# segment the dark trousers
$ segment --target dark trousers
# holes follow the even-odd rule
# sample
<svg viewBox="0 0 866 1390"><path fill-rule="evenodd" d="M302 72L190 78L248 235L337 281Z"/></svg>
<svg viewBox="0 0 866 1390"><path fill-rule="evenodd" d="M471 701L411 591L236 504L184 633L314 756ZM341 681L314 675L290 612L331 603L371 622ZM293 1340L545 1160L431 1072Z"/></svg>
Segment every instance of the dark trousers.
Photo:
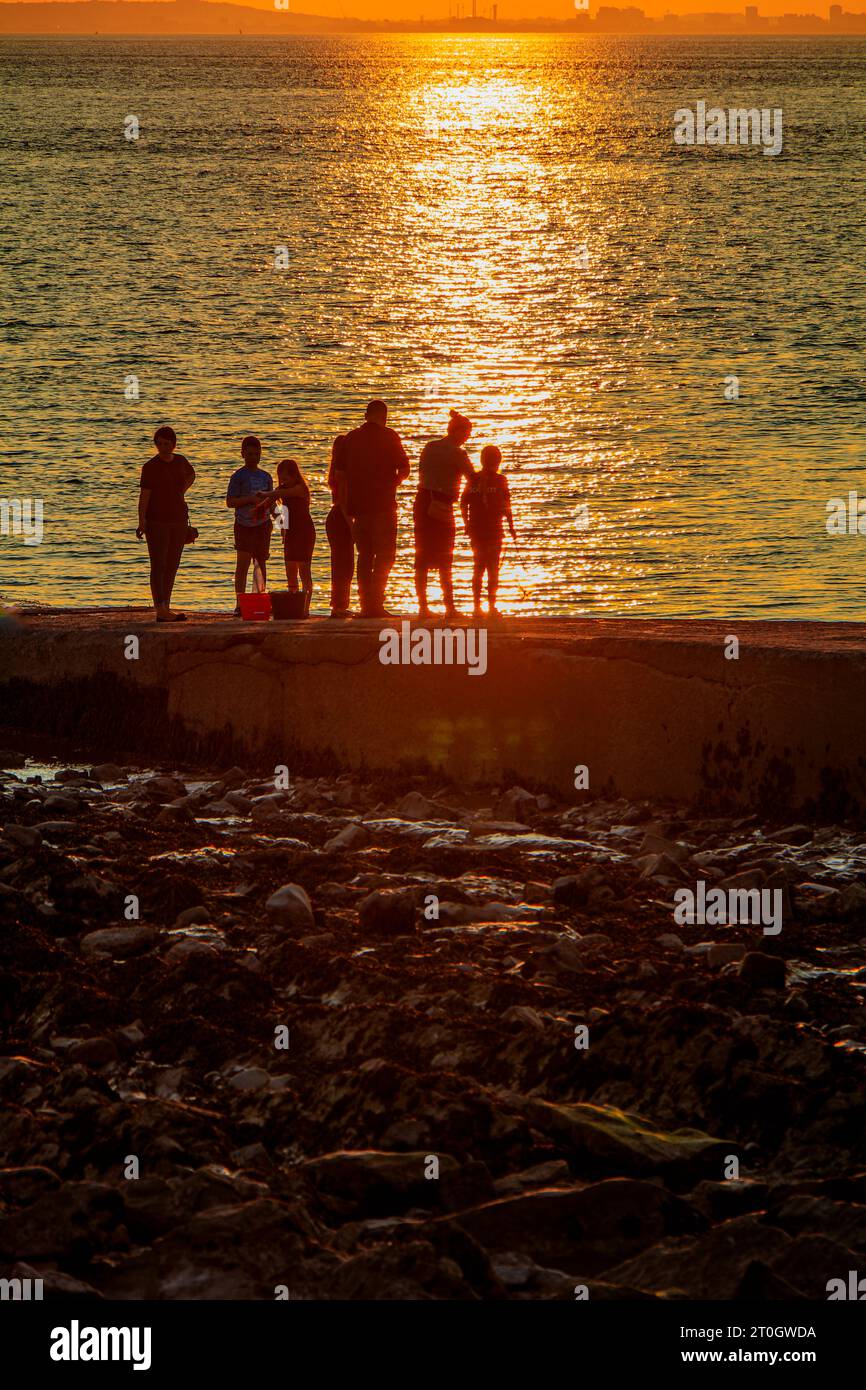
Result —
<svg viewBox="0 0 866 1390"><path fill-rule="evenodd" d="M396 557L397 535L397 514L396 509L362 514L353 518L352 532L358 553L357 564L357 581L362 614L378 617L384 606L384 599L387 582Z"/></svg>
<svg viewBox="0 0 866 1390"><path fill-rule="evenodd" d="M330 607L336 611L344 611L349 609L351 585L355 568L355 553L351 527L341 508L333 505L326 518L326 532L330 546L331 564L331 588Z"/></svg>
<svg viewBox="0 0 866 1390"><path fill-rule="evenodd" d="M146 527L146 539L150 561L150 584L154 605L160 607L169 605L187 534L188 522L149 522Z"/></svg>

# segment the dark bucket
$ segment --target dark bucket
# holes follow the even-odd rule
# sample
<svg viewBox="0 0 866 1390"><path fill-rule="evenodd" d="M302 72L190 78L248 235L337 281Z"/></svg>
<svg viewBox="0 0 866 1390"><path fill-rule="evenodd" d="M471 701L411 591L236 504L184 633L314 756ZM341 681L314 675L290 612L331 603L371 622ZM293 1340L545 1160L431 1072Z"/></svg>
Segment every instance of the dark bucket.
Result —
<svg viewBox="0 0 866 1390"><path fill-rule="evenodd" d="M270 591L273 620L304 619L305 596L303 592L281 591Z"/></svg>

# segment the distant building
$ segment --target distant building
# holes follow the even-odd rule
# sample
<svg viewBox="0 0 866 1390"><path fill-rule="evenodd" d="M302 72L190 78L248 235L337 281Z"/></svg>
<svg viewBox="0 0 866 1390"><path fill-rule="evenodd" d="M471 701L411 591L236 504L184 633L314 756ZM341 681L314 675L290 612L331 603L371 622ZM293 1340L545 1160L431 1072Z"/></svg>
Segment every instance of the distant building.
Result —
<svg viewBox="0 0 866 1390"><path fill-rule="evenodd" d="M843 13L842 6L838 4L832 4L829 8L829 16L831 20L836 19L841 19Z"/></svg>
<svg viewBox="0 0 866 1390"><path fill-rule="evenodd" d="M747 5L745 8L745 18L748 20L756 20L758 17L758 7L755 5Z"/></svg>

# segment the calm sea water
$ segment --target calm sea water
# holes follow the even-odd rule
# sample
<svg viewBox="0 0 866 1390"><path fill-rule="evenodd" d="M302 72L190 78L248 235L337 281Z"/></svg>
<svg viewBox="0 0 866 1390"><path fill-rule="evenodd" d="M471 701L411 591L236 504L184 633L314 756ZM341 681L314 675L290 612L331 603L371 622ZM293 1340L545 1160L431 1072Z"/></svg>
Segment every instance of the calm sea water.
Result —
<svg viewBox="0 0 866 1390"><path fill-rule="evenodd" d="M11 599L80 604L148 601L146 557L134 537L137 477L156 424L170 422L199 474L190 505L202 538L184 559L176 600L230 609L233 556L224 492L245 432L263 437L265 467L291 454L310 478L320 533L314 575L327 582L324 475L332 436L357 422L370 395L383 395L414 459L456 405L476 422L469 453L492 441L503 449L520 534L501 596L512 611L641 615L863 617L866 536L829 537L827 500L865 487L866 40L701 40L544 36L387 36L272 40L14 40L0 44L0 143L7 172L0 201L4 357L0 496L44 498L43 544L0 537L0 594ZM783 109L784 151L775 159L754 148L679 148L672 143L673 111L698 101ZM393 598L408 603L412 591L410 493L406 490ZM468 548L458 550L459 596L468 598ZM138 141L123 138L128 115L140 120ZM724 399L728 376L739 378L739 401ZM125 379L135 375L140 399L125 398ZM287 269L274 268L275 248L286 247Z"/></svg>

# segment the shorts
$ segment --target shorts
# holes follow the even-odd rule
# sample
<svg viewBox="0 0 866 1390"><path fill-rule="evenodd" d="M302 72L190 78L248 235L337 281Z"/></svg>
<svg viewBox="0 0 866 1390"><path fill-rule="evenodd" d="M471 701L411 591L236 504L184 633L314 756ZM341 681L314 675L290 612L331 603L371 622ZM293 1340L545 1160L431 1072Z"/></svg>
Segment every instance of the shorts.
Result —
<svg viewBox="0 0 866 1390"><path fill-rule="evenodd" d="M434 500L441 505L451 506L451 501L446 494L435 492L428 489L419 489L413 507L416 569L437 569L446 568L452 564L455 539L455 525L453 513L445 519L429 516L430 503Z"/></svg>
<svg viewBox="0 0 866 1390"><path fill-rule="evenodd" d="M255 526L244 526L235 522L234 529L234 547L237 551L242 552L251 556L260 563L268 561L270 539L273 527L270 522Z"/></svg>
<svg viewBox="0 0 866 1390"><path fill-rule="evenodd" d="M471 546L475 562L483 566L498 565L500 560L503 542L503 535L501 531L478 533L470 536Z"/></svg>

